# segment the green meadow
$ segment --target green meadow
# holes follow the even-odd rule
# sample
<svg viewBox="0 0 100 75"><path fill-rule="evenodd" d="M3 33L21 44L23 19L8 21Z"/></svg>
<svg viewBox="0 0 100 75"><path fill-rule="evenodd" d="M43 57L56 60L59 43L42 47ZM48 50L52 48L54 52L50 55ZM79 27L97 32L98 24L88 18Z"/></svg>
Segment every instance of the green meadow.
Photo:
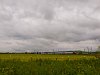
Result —
<svg viewBox="0 0 100 75"><path fill-rule="evenodd" d="M45 60L62 60L60 61L67 60L74 60L87 59L96 59L96 57L92 55L68 55L54 54L0 54L0 59L6 60L10 60L15 59L23 61L36 60L40 59Z"/></svg>
<svg viewBox="0 0 100 75"><path fill-rule="evenodd" d="M95 57L94 55L66 55L61 55L45 54L0 54L0 75L100 75L100 59Z"/></svg>

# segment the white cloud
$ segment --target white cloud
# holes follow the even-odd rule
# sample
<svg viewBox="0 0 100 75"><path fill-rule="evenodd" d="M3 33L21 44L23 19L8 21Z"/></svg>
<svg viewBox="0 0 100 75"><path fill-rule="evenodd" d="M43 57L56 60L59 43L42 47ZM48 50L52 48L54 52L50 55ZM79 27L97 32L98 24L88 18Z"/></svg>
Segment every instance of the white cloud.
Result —
<svg viewBox="0 0 100 75"><path fill-rule="evenodd" d="M91 47L92 46L94 50L98 45L100 45L100 42L99 42L95 40L100 40L100 34L99 36L100 30L100 1L98 0L56 0L50 0L52 1L46 0L4 0L0 0L0 50L3 51L3 50L8 51L9 49L20 50L39 48L60 48L83 49L87 47L87 46ZM92 45L92 43L90 44L91 41L94 41Z"/></svg>

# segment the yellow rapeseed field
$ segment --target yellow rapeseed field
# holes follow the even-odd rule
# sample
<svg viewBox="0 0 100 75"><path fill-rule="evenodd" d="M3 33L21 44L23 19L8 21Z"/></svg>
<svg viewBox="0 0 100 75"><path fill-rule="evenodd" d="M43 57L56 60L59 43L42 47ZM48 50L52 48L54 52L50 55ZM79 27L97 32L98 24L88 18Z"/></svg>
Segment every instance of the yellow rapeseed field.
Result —
<svg viewBox="0 0 100 75"><path fill-rule="evenodd" d="M85 55L60 55L54 54L56 55L52 54L0 54L0 59L7 60L17 59L22 61L35 60L41 59L44 60L49 60L47 59L52 60L74 60L87 59L96 59L96 57L95 56Z"/></svg>

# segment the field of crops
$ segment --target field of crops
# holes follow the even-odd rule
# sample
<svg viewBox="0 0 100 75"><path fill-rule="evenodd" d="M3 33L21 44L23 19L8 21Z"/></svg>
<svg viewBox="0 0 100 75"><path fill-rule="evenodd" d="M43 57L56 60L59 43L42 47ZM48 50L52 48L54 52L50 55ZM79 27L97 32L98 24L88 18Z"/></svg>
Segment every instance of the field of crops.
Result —
<svg viewBox="0 0 100 75"><path fill-rule="evenodd" d="M64 55L50 54L0 54L0 59L6 60L10 60L15 59L23 61L35 60L39 59L46 60L44 59L51 60L74 60L87 59L96 59L96 57L95 56L85 55Z"/></svg>
<svg viewBox="0 0 100 75"><path fill-rule="evenodd" d="M0 75L100 75L100 59L96 58L95 56L83 55L50 55L28 54L0 54Z"/></svg>

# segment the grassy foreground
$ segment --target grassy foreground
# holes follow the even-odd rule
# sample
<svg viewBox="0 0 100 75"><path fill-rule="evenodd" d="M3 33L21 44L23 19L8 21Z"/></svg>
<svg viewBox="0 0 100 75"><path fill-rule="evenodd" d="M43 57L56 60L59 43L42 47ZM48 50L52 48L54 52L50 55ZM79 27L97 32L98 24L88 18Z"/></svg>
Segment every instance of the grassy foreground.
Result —
<svg viewBox="0 0 100 75"><path fill-rule="evenodd" d="M5 57L5 56L9 56L9 54L8 55L3 55L2 53L0 56L4 56L4 57L1 58L1 60L0 60L0 75L100 75L100 59L97 59L93 57L93 58L91 58L87 56L85 56L85 58L83 59L83 56L80 55L78 57L77 55L69 55L69 56L68 55L36 55L34 56L33 54L32 56L31 55L30 56L25 54L23 54L23 56L22 56L22 53L21 56L20 55L17 56L16 54L15 55L12 55L12 56L10 55L11 57ZM24 57L25 56L25 58L23 59L23 58L21 58L21 56ZM47 59L47 56L51 58ZM76 58L81 60L76 60ZM61 60L61 56L63 57ZM20 59L18 59L19 57L20 56ZM58 59L57 61L56 58ZM31 56L31 58L29 58ZM39 58L41 56L41 58ZM46 59L44 59L46 57ZM69 59L67 59L69 57ZM8 60L8 58L10 59ZM35 60L33 58L35 58ZM38 58L37 60L36 58ZM52 61L51 59L53 59ZM59 58L60 58L60 61ZM13 57L11 58L11 57ZM7 58L5 59L5 58ZM25 59L25 58L27 58ZM73 59L73 58L75 58ZM85 58L87 58L85 59ZM33 56L33 57L32 57ZM38 56L38 57L37 57ZM51 57L50 56L51 56ZM59 56L59 57L58 57ZM68 57L67 56L68 56ZM92 56L91 57L92 57ZM36 57L36 58L35 58ZM44 58L43 57L44 57ZM58 58L57 57L58 57ZM65 57L65 58L64 57ZM42 58L43 58L43 59ZM64 59L63 58L64 58ZM27 60L27 61L26 61ZM62 61L61 61L62 60Z"/></svg>

